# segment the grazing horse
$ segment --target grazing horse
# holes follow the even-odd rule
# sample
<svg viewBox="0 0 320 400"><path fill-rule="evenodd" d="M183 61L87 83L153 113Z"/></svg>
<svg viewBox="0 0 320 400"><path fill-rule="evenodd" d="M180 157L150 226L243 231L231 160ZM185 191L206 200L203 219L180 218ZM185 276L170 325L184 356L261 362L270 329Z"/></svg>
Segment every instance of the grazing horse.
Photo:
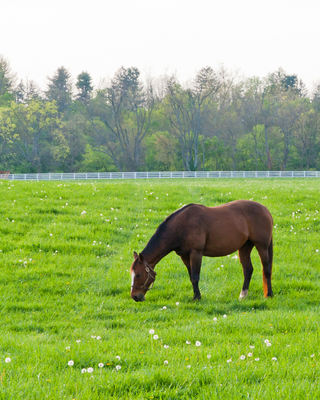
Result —
<svg viewBox="0 0 320 400"><path fill-rule="evenodd" d="M253 270L250 255L254 245L258 251L263 268L263 287L265 297L273 295L271 284L273 253L272 231L273 221L271 214L266 207L254 201L239 200L214 207L208 207L197 204L189 204L176 211L165 219L158 227L156 231L140 254L134 253L134 260L130 271L132 279L131 296L135 301L144 301L146 292L152 287L156 277L155 266L161 259L174 250L181 258L188 270L194 293L194 300L201 298L198 284L200 275L202 256L219 257L228 255L238 250L240 261L243 267L244 281L239 299L246 298Z"/></svg>

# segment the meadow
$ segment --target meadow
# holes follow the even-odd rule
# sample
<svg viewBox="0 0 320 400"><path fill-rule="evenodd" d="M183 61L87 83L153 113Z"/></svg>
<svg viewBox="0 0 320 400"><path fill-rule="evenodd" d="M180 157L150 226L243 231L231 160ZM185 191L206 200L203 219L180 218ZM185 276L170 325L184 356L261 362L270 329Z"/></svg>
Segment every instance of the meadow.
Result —
<svg viewBox="0 0 320 400"><path fill-rule="evenodd" d="M320 198L319 179L185 179L172 180L32 182L0 181L0 399L238 399L320 399L319 383L320 361L319 343L320 260L319 225ZM242 268L236 253L223 258L204 258L200 279L201 301L192 301L193 293L186 268L176 253L171 253L156 266L157 276L153 289L147 293L145 303L135 303L130 297L130 269L134 251L140 252L164 218L181 206L192 202L213 206L236 199L251 199L266 205L274 217L274 237L273 298L265 299L263 295L261 265L256 249L252 254L254 270L247 299L238 301L243 279Z"/></svg>

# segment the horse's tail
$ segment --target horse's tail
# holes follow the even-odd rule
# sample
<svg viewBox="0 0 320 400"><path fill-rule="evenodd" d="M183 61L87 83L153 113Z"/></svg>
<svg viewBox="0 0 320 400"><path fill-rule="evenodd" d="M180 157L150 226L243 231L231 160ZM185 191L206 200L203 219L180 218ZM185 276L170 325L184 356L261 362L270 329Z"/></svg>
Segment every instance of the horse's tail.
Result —
<svg viewBox="0 0 320 400"><path fill-rule="evenodd" d="M269 260L268 261L268 265L270 273L270 281L272 277L273 253L273 239L271 236L271 240L268 249L268 256ZM263 268L263 284L264 296L267 297L268 293L267 279L265 273L265 268Z"/></svg>

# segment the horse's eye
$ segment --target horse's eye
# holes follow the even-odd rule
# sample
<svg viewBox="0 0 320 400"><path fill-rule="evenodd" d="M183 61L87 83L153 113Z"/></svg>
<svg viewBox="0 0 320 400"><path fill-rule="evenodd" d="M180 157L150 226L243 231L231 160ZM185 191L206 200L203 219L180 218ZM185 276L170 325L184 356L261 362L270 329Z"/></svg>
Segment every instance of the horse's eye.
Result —
<svg viewBox="0 0 320 400"><path fill-rule="evenodd" d="M136 277L139 278L141 277L141 274L137 274Z"/></svg>

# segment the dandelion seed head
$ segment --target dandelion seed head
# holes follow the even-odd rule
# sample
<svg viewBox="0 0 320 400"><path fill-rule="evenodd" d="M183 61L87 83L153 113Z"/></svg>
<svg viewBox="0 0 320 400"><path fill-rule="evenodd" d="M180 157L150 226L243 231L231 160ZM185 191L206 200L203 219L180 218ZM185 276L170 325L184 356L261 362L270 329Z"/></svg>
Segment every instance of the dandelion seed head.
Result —
<svg viewBox="0 0 320 400"><path fill-rule="evenodd" d="M167 359L166 361L165 359L164 364L167 365L168 363Z"/></svg>
<svg viewBox="0 0 320 400"><path fill-rule="evenodd" d="M11 362L11 358L7 357L5 360L6 363L10 363Z"/></svg>
<svg viewBox="0 0 320 400"><path fill-rule="evenodd" d="M246 356L245 355L241 355L240 358L240 360L245 360Z"/></svg>
<svg viewBox="0 0 320 400"><path fill-rule="evenodd" d="M201 342L200 341L196 341L195 345L198 347L201 346Z"/></svg>
<svg viewBox="0 0 320 400"><path fill-rule="evenodd" d="M86 373L88 371L84 368L82 369L81 370L82 373Z"/></svg>
<svg viewBox="0 0 320 400"><path fill-rule="evenodd" d="M92 373L93 372L93 368L91 367L90 366L87 370L88 373Z"/></svg>
<svg viewBox="0 0 320 400"><path fill-rule="evenodd" d="M117 371L121 369L121 367L122 366L118 365L115 367Z"/></svg>
<svg viewBox="0 0 320 400"><path fill-rule="evenodd" d="M104 366L104 364L102 363L100 363L98 364L99 368L103 368Z"/></svg>
<svg viewBox="0 0 320 400"><path fill-rule="evenodd" d="M158 335L154 335L153 338L155 340L157 340L159 338Z"/></svg>
<svg viewBox="0 0 320 400"><path fill-rule="evenodd" d="M71 361L68 361L68 366L73 366L74 365L74 361L73 360L69 360Z"/></svg>
<svg viewBox="0 0 320 400"><path fill-rule="evenodd" d="M154 334L155 333L154 329L150 329L149 332L149 334Z"/></svg>

